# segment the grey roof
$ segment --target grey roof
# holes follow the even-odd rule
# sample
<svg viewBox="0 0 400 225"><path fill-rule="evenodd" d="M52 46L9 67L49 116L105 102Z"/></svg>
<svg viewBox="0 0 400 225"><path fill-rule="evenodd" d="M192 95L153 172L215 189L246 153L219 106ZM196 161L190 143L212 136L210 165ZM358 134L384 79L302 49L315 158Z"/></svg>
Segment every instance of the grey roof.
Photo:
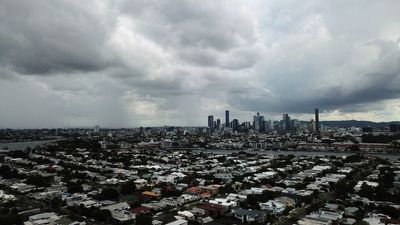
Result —
<svg viewBox="0 0 400 225"><path fill-rule="evenodd" d="M239 216L243 216L245 215L252 218L259 218L265 216L265 213L263 211L247 209L238 208L233 210L236 215Z"/></svg>

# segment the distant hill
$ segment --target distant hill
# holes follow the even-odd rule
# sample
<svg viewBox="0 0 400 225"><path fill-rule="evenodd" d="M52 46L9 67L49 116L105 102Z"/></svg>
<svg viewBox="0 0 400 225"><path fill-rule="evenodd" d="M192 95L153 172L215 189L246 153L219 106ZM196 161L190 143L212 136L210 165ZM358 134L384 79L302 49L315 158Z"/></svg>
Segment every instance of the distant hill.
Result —
<svg viewBox="0 0 400 225"><path fill-rule="evenodd" d="M351 120L344 120L340 121L321 121L321 124L325 125L323 126L335 127L348 128L353 126L356 127L377 127L375 128L389 127L390 124L400 124L400 121L382 122L363 121Z"/></svg>

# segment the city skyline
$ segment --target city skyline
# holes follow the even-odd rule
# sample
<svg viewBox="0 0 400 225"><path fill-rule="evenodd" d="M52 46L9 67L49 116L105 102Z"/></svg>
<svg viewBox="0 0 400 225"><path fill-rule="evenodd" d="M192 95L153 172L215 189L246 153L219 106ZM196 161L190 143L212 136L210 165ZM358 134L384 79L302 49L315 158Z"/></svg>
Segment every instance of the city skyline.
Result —
<svg viewBox="0 0 400 225"><path fill-rule="evenodd" d="M130 127L171 125L184 126L195 126L204 125L204 119L212 112L219 112L215 116L222 118L225 109L230 109L231 117L243 120L259 112L273 119L281 118L283 112L303 120L308 120L314 116L313 108L318 107L323 110L324 120L344 120L395 121L400 120L400 34L399 1L379 1L369 2L358 0L352 2L300 1L204 1L177 1L175 5L165 2L137 0L133 1L41 1L29 2L5 0L1 2L0 19L0 127L11 128L73 127L99 124L103 127ZM29 15L29 21L21 19L21 15Z"/></svg>

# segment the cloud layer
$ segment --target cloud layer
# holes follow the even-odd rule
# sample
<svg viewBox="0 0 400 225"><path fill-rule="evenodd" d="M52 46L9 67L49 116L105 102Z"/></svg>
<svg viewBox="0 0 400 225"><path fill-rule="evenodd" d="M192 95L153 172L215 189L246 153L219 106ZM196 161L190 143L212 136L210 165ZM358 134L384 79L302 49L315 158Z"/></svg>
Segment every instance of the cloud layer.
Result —
<svg viewBox="0 0 400 225"><path fill-rule="evenodd" d="M334 119L399 120L400 106L400 19L398 12L400 1L368 1L364 0L344 1L297 1L293 0L253 1L228 0L214 1L177 0L172 2L149 0L80 1L76 0L54 1L42 0L26 2L10 0L0 0L0 127L43 127L100 125L111 127L123 127L167 125L205 125L208 113L222 117L225 109L230 109L233 115L241 120L249 120L255 111L263 112L269 118L279 118L281 113L286 112L294 114L301 119L310 119L313 108L318 107L325 113L320 118Z"/></svg>

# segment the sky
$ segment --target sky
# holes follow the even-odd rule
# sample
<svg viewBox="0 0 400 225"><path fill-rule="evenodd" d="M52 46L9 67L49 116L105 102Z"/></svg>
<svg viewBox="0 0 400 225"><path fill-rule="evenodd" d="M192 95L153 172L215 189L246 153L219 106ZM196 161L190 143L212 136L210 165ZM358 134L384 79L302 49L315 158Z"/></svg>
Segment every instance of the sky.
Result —
<svg viewBox="0 0 400 225"><path fill-rule="evenodd" d="M13 0L0 0L0 128L28 128L90 126L98 124L102 127L127 127L171 125L188 126L207 125L207 116L211 114L224 121L224 110L230 109L231 119L236 118L240 121L249 121L257 111L269 119L282 119L282 113L289 113L291 117L306 120L312 119L314 108L320 108L320 120L343 120L350 119L380 121L400 121L400 0L373 1L369 0L251 0L174 0L170 1L156 0L37 0L33 1Z"/></svg>

